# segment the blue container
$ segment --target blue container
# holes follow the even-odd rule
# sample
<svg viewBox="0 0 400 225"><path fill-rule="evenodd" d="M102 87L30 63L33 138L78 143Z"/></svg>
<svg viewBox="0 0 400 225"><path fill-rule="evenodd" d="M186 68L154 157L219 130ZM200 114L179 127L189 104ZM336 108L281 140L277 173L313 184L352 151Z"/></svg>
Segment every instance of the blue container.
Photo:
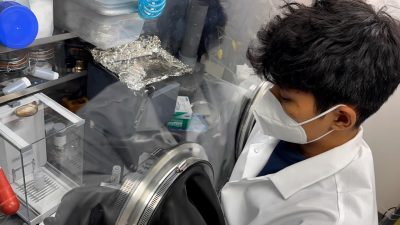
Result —
<svg viewBox="0 0 400 225"><path fill-rule="evenodd" d="M0 44L10 48L16 48L14 49L24 48L30 45L35 39L37 35L38 31L38 22L36 17L32 11L28 8L18 3L9 1L0 2Z"/></svg>
<svg viewBox="0 0 400 225"><path fill-rule="evenodd" d="M156 7L158 8L159 7L165 6L166 2L166 0L139 0L141 3L147 6Z"/></svg>

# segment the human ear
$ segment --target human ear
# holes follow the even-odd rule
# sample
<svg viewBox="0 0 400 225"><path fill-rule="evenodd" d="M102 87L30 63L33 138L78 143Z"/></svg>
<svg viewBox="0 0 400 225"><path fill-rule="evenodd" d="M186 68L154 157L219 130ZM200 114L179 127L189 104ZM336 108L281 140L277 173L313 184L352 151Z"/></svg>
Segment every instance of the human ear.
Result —
<svg viewBox="0 0 400 225"><path fill-rule="evenodd" d="M346 130L354 128L357 118L357 114L355 110L351 107L346 105L343 105L339 107L334 111L334 119L332 125L332 129L337 130Z"/></svg>

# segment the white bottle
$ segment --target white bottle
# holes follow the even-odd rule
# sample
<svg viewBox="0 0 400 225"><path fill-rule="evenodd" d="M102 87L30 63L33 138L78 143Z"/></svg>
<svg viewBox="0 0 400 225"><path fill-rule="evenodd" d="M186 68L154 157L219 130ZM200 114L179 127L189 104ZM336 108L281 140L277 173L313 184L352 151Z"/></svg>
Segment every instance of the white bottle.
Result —
<svg viewBox="0 0 400 225"><path fill-rule="evenodd" d="M30 6L29 0L10 0L16 2L29 8Z"/></svg>
<svg viewBox="0 0 400 225"><path fill-rule="evenodd" d="M121 166L117 165L114 165L112 169L112 173L110 181L110 183L117 185L120 184L121 180Z"/></svg>
<svg viewBox="0 0 400 225"><path fill-rule="evenodd" d="M21 78L9 84L5 87L2 90L5 96L6 95L15 92L23 90L32 85L28 78L24 77Z"/></svg>
<svg viewBox="0 0 400 225"><path fill-rule="evenodd" d="M40 67L36 66L34 70L32 75L35 77L36 77L47 80L55 80L59 78L59 74L56 72L52 71L52 69L50 68L44 67Z"/></svg>
<svg viewBox="0 0 400 225"><path fill-rule="evenodd" d="M33 12L37 18L39 26L39 29L38 34L36 38L42 38L52 36L54 30L53 11L53 0L29 0L30 6L30 8Z"/></svg>
<svg viewBox="0 0 400 225"><path fill-rule="evenodd" d="M64 148L67 143L67 137L65 131L66 125L63 123L55 123L53 126L54 131L58 133L54 136L54 145L55 145L57 150L61 152L64 152L65 149Z"/></svg>

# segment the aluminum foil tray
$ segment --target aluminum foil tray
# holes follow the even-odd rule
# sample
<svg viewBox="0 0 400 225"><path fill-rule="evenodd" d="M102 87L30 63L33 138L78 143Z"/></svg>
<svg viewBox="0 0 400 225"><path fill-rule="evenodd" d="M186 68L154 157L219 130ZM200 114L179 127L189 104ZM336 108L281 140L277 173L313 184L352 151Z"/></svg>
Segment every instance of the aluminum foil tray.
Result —
<svg viewBox="0 0 400 225"><path fill-rule="evenodd" d="M99 63L104 67L119 77L120 81L126 84L131 89L137 91L141 90L147 85L167 79L168 77L179 76L191 73L192 69L188 66L177 59L161 47L161 42L158 37L154 36L140 37L138 40L128 44L106 50L103 50L96 48L91 51L95 61Z"/></svg>

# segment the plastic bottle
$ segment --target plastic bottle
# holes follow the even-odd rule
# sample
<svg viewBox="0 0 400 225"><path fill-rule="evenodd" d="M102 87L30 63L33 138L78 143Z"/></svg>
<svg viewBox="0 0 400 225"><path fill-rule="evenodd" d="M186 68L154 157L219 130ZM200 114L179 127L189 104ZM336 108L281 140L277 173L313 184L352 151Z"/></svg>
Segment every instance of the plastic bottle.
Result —
<svg viewBox="0 0 400 225"><path fill-rule="evenodd" d="M55 80L59 78L59 74L56 72L52 71L52 69L47 67L42 67L36 66L34 70L32 75L35 77L36 77L47 80Z"/></svg>
<svg viewBox="0 0 400 225"><path fill-rule="evenodd" d="M67 143L67 138L66 134L64 130L66 127L64 123L55 123L53 126L54 131L58 133L54 136L54 144L59 152L64 152L65 149L64 148Z"/></svg>
<svg viewBox="0 0 400 225"><path fill-rule="evenodd" d="M18 210L20 205L15 193L14 192L11 187L4 173L2 168L0 166L0 211L7 215L15 215Z"/></svg>
<svg viewBox="0 0 400 225"><path fill-rule="evenodd" d="M15 2L16 2L29 8L30 8L30 5L29 0L9 0Z"/></svg>
<svg viewBox="0 0 400 225"><path fill-rule="evenodd" d="M54 29L53 4L53 0L29 0L30 6L30 8L33 12L37 18L39 26L39 28L37 38L42 38L52 36Z"/></svg>
<svg viewBox="0 0 400 225"><path fill-rule="evenodd" d="M30 45L35 39L37 35L38 31L38 22L36 17L32 11L27 7L20 4L16 2L9 1L0 2L0 43L10 48L16 48L14 49L24 48Z"/></svg>
<svg viewBox="0 0 400 225"><path fill-rule="evenodd" d="M116 184L116 185L120 184L121 178L121 166L118 165L114 165L112 171L111 179L110 183Z"/></svg>
<svg viewBox="0 0 400 225"><path fill-rule="evenodd" d="M2 89L2 90L5 95L15 92L23 90L32 85L28 78L24 77L21 78L11 83Z"/></svg>

